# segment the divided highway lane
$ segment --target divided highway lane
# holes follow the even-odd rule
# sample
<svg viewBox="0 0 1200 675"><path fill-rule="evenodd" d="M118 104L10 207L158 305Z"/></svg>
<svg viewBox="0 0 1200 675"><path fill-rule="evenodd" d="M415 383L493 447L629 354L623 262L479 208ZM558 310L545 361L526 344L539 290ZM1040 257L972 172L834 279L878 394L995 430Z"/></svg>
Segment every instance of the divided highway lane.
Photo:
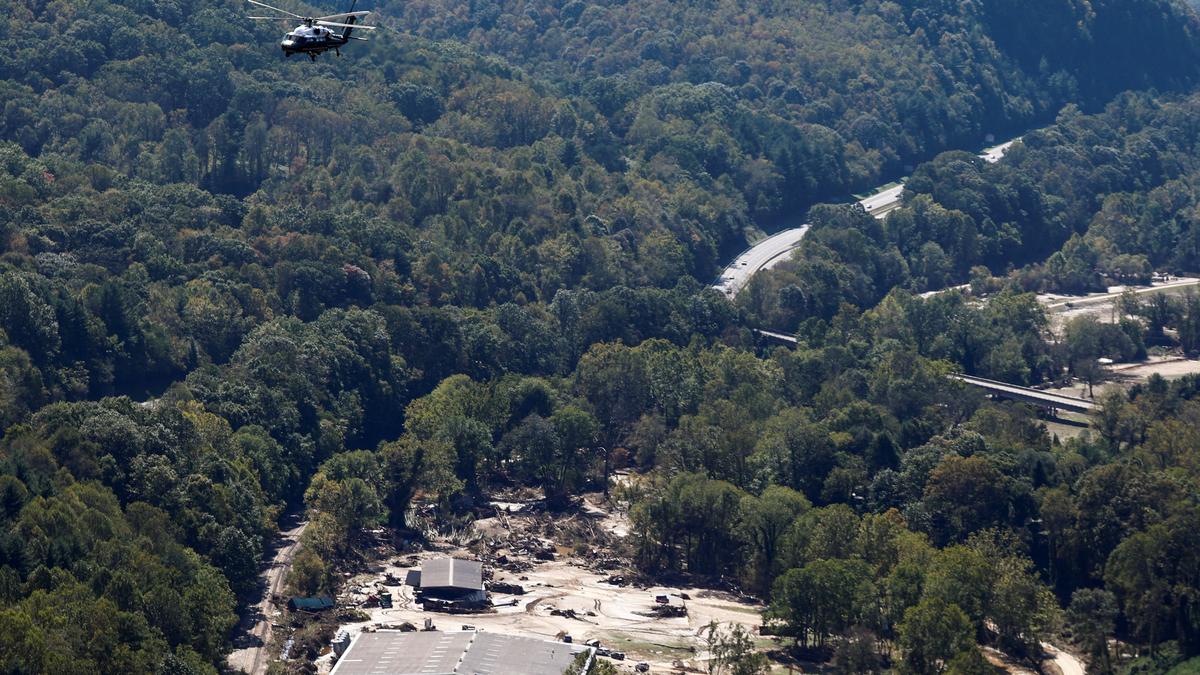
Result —
<svg viewBox="0 0 1200 675"><path fill-rule="evenodd" d="M809 225L805 224L798 227L784 230L760 241L735 258L733 262L723 270L720 277L713 287L731 298L743 289L753 275L761 270L770 268L787 258L787 254L797 247L809 229ZM901 204L904 185L900 183L886 187L858 202L868 212L881 219ZM1018 139L1014 139L986 149L979 156L990 164L1001 160L1006 150Z"/></svg>
<svg viewBox="0 0 1200 675"><path fill-rule="evenodd" d="M722 273L720 278L714 287L732 298L746 285L754 274L763 269L768 269L785 258L788 253L800 244L810 225L806 224L799 227L787 229L760 241L737 257Z"/></svg>

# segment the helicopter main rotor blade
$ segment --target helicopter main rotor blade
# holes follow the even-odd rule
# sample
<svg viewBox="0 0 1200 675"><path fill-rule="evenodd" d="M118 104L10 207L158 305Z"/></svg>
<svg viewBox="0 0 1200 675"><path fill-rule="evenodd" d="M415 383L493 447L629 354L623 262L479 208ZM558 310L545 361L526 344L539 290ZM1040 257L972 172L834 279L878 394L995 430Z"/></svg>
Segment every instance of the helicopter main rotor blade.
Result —
<svg viewBox="0 0 1200 675"><path fill-rule="evenodd" d="M303 19L306 17L266 4L258 0L246 0L251 3L274 11L276 11L294 18Z"/></svg>
<svg viewBox="0 0 1200 675"><path fill-rule="evenodd" d="M318 17L314 17L315 20L330 20L342 17L348 17L352 16L357 17L362 17L372 13L369 11L357 11L355 12L350 12Z"/></svg>
<svg viewBox="0 0 1200 675"><path fill-rule="evenodd" d="M355 29L374 30L376 26L370 26L354 24L349 24L318 20L314 22L320 26L334 27L351 28Z"/></svg>
<svg viewBox="0 0 1200 675"><path fill-rule="evenodd" d="M296 20L292 17L288 17L256 16L248 16L244 18L255 20L276 20L293 21Z"/></svg>

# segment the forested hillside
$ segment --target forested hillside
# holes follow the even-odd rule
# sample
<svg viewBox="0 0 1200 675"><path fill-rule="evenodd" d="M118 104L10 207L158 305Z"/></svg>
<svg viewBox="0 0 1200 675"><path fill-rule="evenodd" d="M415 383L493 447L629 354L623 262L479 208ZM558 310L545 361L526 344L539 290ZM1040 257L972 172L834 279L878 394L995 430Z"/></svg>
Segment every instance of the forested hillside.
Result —
<svg viewBox="0 0 1200 675"><path fill-rule="evenodd" d="M946 610L958 618L949 653L910 666L924 673L980 640L1023 654L1051 629L1074 591L1109 585L1122 612L1110 630L1147 645L1173 639L1186 655L1199 651L1189 562L1196 466L1166 438L1194 414L1191 384L1115 402L1103 438L1062 447L1023 413L984 405L941 377L951 367L1033 379L1072 362L1044 333L1044 315L1018 286L981 309L952 294L925 303L905 293L960 279L977 263L998 273L1057 254L1071 269L1074 241L1104 239L1136 264L1190 265L1189 224L1164 234L1152 207L1192 184L1195 105L1130 95L1096 118L1071 108L1000 167L983 167L951 154L915 170L909 202L886 227L850 207L819 206L802 261L824 285L766 276L738 307L705 286L746 229L873 183L937 152L1053 117L1067 102L1091 111L1125 88L1185 89L1200 75L1195 15L1166 0L1067 2L860 2L441 5L427 1L381 8L383 29L339 58L284 60L277 46L282 27L243 21L239 2L17 2L0 25L0 592L0 666L7 672L214 672L222 663L238 606L249 598L266 542L283 510L308 505L314 517L294 588L331 591L338 566L356 559L362 527L400 524L414 495L439 501L513 484L540 487L555 506L603 478L602 446L662 487L636 500L638 563L646 571L728 575L772 601L771 617L793 636L822 644L860 628L875 651L897 644L918 657L921 623ZM803 331L797 352L758 353L749 328L763 321ZM865 594L837 598L815 626L800 591L810 576ZM1088 285L1108 269L1066 276L1053 256L1028 284ZM948 186L955 178L1011 187L1017 205ZM1055 522L1053 551L1032 522ZM1178 561L1143 574L1143 555ZM1147 222L1139 230L1118 224L1118 214Z"/></svg>
<svg viewBox="0 0 1200 675"><path fill-rule="evenodd" d="M404 17L402 24L427 37L460 39L552 77L599 108L626 138L655 139L645 150L668 154L717 176L728 171L720 163L744 153L765 160L758 171L774 174L779 191L738 184L758 215L791 214L796 206L846 190L874 187L883 176L947 148L976 146L985 134L1018 131L1052 115L1066 102L1099 107L1122 89L1183 86L1195 81L1197 23L1169 0L1032 1L988 0L949 3L944 0L768 2L638 0L594 3L541 0L474 1L416 0L382 5ZM738 101L736 118L697 118L662 99L695 85L716 86ZM713 152L711 147L731 141L742 153Z"/></svg>
<svg viewBox="0 0 1200 675"><path fill-rule="evenodd" d="M1014 288L1025 291L1088 292L1127 282L1147 282L1156 269L1180 275L1200 268L1200 224L1197 219L1200 136L1194 122L1200 115L1200 97L1174 99L1127 93L1091 116L1072 106L1063 109L1056 123L1026 135L998 164L989 164L968 153L950 151L919 167L906 184L906 202L881 224L860 215L852 226L843 211L834 219L824 207L814 210L816 231L805 240L801 256L775 270L758 276L740 299L759 322L791 331L811 316L833 317L844 301L868 309L896 286L920 293L970 281L984 289L1000 284L990 276L1007 277Z"/></svg>

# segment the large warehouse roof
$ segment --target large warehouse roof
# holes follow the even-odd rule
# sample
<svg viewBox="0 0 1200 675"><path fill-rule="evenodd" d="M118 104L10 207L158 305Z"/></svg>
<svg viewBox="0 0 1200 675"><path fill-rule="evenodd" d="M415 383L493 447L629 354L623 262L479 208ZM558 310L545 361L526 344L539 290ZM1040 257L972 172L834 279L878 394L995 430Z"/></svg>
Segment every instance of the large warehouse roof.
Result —
<svg viewBox="0 0 1200 675"><path fill-rule="evenodd" d="M482 570L482 562L450 558L438 558L425 561L422 565L420 581L421 589L452 588L483 591Z"/></svg>
<svg viewBox="0 0 1200 675"><path fill-rule="evenodd" d="M380 631L360 634L336 663L331 675L561 675L577 655L588 647L523 637L481 632L414 632Z"/></svg>

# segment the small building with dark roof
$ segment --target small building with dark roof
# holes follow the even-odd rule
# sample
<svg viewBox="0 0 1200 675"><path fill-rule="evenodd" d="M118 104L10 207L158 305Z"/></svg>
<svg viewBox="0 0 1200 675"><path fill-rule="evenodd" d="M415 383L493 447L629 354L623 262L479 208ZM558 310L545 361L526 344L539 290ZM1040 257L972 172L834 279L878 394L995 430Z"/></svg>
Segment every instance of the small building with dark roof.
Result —
<svg viewBox="0 0 1200 675"><path fill-rule="evenodd" d="M306 611L311 612L327 610L335 607L335 603L333 599L327 596L306 597L294 596L288 600L288 609L294 611Z"/></svg>

